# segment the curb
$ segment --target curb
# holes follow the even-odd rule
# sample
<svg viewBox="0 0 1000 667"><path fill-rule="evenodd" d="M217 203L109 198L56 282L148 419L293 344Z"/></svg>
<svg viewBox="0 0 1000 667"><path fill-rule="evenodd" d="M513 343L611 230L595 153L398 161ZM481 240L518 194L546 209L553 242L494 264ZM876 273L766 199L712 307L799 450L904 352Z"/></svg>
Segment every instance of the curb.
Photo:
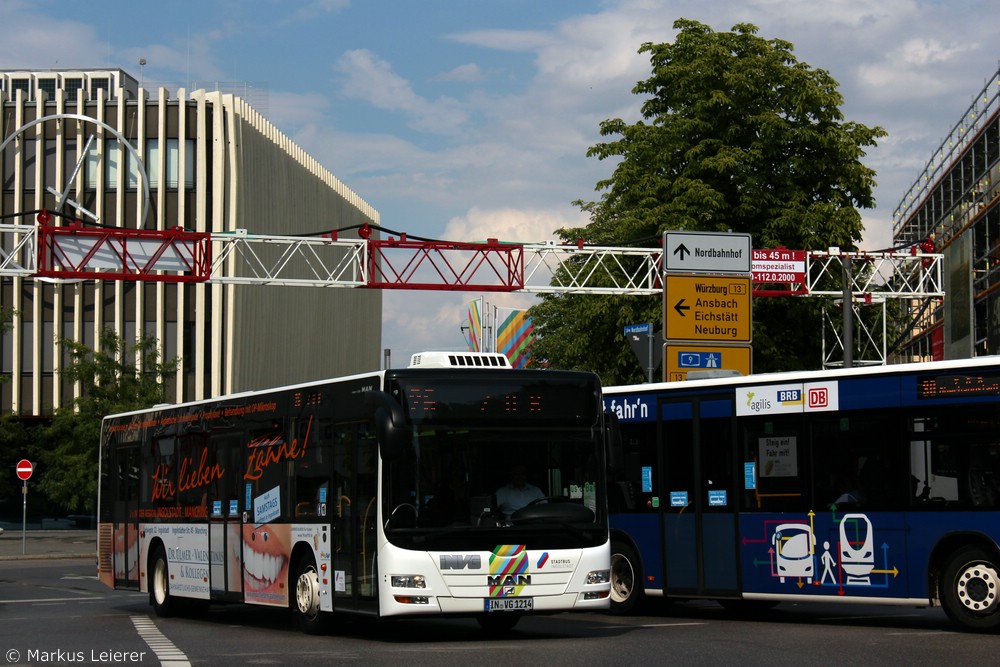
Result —
<svg viewBox="0 0 1000 667"><path fill-rule="evenodd" d="M12 555L0 556L0 562L8 561L27 560L43 560L66 559L94 558L95 562L97 558L96 553L49 553L47 554L32 554Z"/></svg>

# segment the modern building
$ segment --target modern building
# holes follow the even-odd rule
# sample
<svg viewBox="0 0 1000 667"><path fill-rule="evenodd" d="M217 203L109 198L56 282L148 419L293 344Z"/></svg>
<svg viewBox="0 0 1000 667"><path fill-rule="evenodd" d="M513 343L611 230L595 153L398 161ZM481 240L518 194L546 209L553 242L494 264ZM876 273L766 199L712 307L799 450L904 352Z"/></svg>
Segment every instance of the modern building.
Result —
<svg viewBox="0 0 1000 667"><path fill-rule="evenodd" d="M10 140L0 157L0 214L4 223L34 224L38 210L65 214L52 218L60 225L77 218L87 225L150 230L184 229L211 233L245 230L252 234L301 235L379 222L379 213L238 96L210 90L146 91L123 70L0 71L1 142ZM44 281L36 277L4 277L0 283L0 308L17 311L9 329L0 335L0 372L9 379L0 384L0 411L40 417L72 402L82 389L60 378L67 357L60 341L67 338L93 347L108 326L128 342L142 336L156 338L163 358L181 360L168 386L168 400L177 402L378 369L381 361L381 293L376 290L119 280Z"/></svg>
<svg viewBox="0 0 1000 667"><path fill-rule="evenodd" d="M893 357L898 361L967 358L975 356L1000 354L1000 74L998 70L986 84L942 142L894 212L893 225L894 242L898 246L911 246L926 243L944 255L944 301L916 314L914 327L902 340Z"/></svg>

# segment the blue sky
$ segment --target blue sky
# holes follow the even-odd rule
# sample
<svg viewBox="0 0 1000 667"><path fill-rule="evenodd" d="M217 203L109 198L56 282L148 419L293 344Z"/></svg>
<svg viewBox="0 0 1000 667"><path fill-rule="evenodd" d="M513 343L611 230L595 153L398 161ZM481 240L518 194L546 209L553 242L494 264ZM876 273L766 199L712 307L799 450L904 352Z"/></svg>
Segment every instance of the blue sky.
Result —
<svg viewBox="0 0 1000 667"><path fill-rule="evenodd" d="M382 225L412 234L463 241L494 237L510 241L543 241L558 227L586 222L571 201L595 199L595 182L610 175L614 166L585 156L586 148L599 141L598 124L609 117L636 121L641 99L631 94L633 85L650 74L648 58L636 53L643 42L670 42L676 18L694 19L722 31L744 21L758 25L760 36L793 42L798 60L828 71L841 84L846 120L884 127L889 133L864 161L878 173L877 209L862 212L866 223L865 249L880 249L890 244L892 211L976 95L997 70L995 3L990 0L829 0L821 4L796 0L605 0L495 0L457 1L317 0L309 3L272 0L203 0L199 2L4 0L0 5L0 68L121 67L155 88L214 81L262 83L268 92L264 115L380 212ZM479 294L386 291L382 345L391 349L394 366L423 349L465 349L459 329L464 304ZM495 306L528 306L535 300L529 295L489 295L486 301ZM328 229L327 221L316 220L316 229Z"/></svg>

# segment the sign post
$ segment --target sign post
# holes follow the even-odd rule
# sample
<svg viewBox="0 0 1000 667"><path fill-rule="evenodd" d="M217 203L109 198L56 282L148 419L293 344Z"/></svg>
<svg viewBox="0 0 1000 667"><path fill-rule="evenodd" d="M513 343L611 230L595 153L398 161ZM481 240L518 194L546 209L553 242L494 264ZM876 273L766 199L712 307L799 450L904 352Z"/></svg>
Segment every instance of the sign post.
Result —
<svg viewBox="0 0 1000 667"><path fill-rule="evenodd" d="M641 364L645 366L647 373L647 382L653 382L653 376L656 369L661 364L662 350L662 336L654 332L652 323L625 325L624 334ZM645 343L641 340L645 337Z"/></svg>
<svg viewBox="0 0 1000 667"><path fill-rule="evenodd" d="M27 481L31 476L33 472L33 464L25 458L17 462L16 471L17 476L23 483L22 493L23 497L22 526L22 555L24 555L26 550L26 517L27 495Z"/></svg>

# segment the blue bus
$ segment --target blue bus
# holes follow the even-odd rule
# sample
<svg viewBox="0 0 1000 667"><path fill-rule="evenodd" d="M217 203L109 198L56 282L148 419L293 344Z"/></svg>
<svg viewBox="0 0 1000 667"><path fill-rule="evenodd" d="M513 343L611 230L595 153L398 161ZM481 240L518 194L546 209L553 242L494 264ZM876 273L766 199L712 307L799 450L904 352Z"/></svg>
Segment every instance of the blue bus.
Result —
<svg viewBox="0 0 1000 667"><path fill-rule="evenodd" d="M612 544L612 612L630 613L644 596L679 600L714 599L728 607L741 608L810 601L943 607L950 619L965 629L986 632L1000 627L1000 356L972 360L703 379L605 388L605 408L619 416L624 459L608 483Z"/></svg>

